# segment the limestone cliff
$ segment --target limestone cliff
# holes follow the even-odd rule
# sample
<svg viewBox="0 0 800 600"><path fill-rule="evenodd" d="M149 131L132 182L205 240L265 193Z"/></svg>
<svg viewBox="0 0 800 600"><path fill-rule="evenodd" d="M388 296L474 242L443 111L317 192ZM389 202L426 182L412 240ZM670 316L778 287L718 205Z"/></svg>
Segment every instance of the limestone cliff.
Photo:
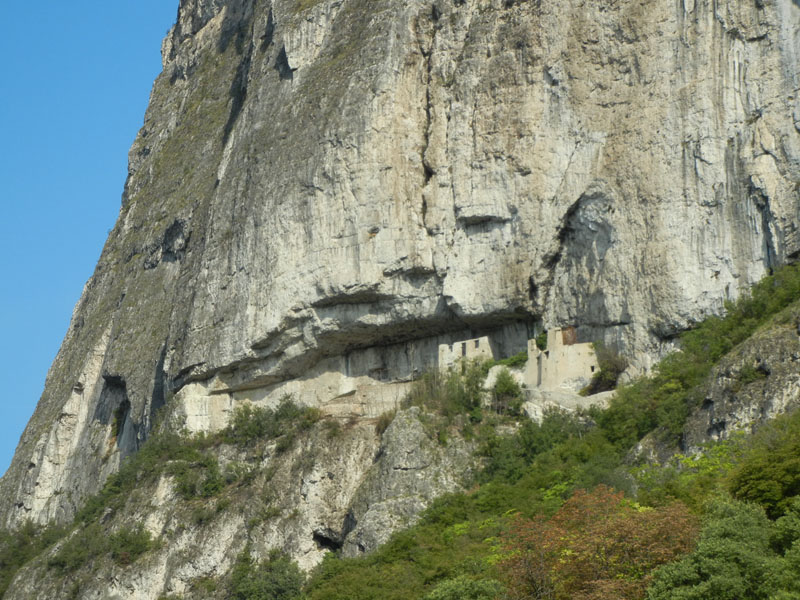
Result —
<svg viewBox="0 0 800 600"><path fill-rule="evenodd" d="M344 556L357 556L373 550L386 541L394 531L410 526L434 497L461 490L474 473L474 442L466 442L455 434L446 446L429 437L422 422L435 417L412 408L399 412L382 435L376 429L374 420L320 421L287 448L273 442L244 447L222 444L213 451L227 479L238 479L220 495L187 499L181 496L174 476L168 470L155 479L139 482L118 508L105 507L100 519L107 532L143 526L159 543L134 565L123 565L97 557L87 559L80 567L60 571L52 565L53 557L81 531L75 531L28 564L17 575L3 598L24 599L80 598L84 600L154 600L166 596L193 599L219 598L222 592L209 587L208 582L223 580L246 545L256 556L265 557L275 548L290 555L306 571L317 565L328 551L339 549Z"/></svg>
<svg viewBox="0 0 800 600"><path fill-rule="evenodd" d="M686 425L684 436L686 450L690 452L699 450L701 445L712 440L726 439L738 432L751 433L778 415L795 410L800 406L800 371L797 366L800 361L800 307L795 305L777 316L769 326L762 329L726 357L713 371L702 391L703 403L692 415Z"/></svg>
<svg viewBox="0 0 800 600"><path fill-rule="evenodd" d="M528 337L544 328L575 325L581 340L602 339L624 351L641 370L668 349L675 332L719 309L769 269L800 254L798 187L800 179L800 6L795 0L553 0L181 0L176 24L163 42L164 69L154 86L145 122L130 152L130 171L120 215L78 305L34 416L0 488L3 523L13 526L25 519L65 521L147 437L160 408L191 430L220 428L230 408L244 400L272 405L287 392L332 414L374 417L395 404L409 379L435 364L438 343L491 335L507 354L524 348Z"/></svg>

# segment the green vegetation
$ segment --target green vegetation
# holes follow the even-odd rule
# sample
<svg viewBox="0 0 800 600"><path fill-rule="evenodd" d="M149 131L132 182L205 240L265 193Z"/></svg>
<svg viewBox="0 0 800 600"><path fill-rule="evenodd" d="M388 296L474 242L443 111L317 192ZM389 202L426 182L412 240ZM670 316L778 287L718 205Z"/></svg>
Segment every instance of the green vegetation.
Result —
<svg viewBox="0 0 800 600"><path fill-rule="evenodd" d="M517 368L521 367L527 363L528 357L527 351L522 351L508 358L497 360L490 360L483 363L485 371L488 371L492 366L499 365L511 368Z"/></svg>
<svg viewBox="0 0 800 600"><path fill-rule="evenodd" d="M253 446L258 441L278 439L278 451L284 451L290 448L299 433L308 429L321 419L321 414L318 409L307 407L300 407L293 402L291 396L285 396L275 410L260 407L256 407L246 404L236 409L229 427L221 435L223 441L241 447Z"/></svg>
<svg viewBox="0 0 800 600"><path fill-rule="evenodd" d="M759 506L722 497L712 502L708 508L699 541L695 550L683 559L663 567L655 573L655 580L647 595L648 600L703 600L711 597L717 600L763 600L800 598L800 501L796 500L790 513L776 522L771 522Z"/></svg>
<svg viewBox="0 0 800 600"><path fill-rule="evenodd" d="M659 429L667 440L678 441L690 411L700 405L701 399L698 389L714 365L738 344L745 340L761 325L781 310L800 298L800 267L786 265L754 286L749 296L744 296L734 303L728 303L726 317L711 317L680 336L680 351L669 355L659 363L652 377L644 378L620 388L617 395L607 410L594 413L598 422L608 433L609 439L620 448L629 448L650 431Z"/></svg>
<svg viewBox="0 0 800 600"><path fill-rule="evenodd" d="M505 555L500 563L501 578L507 582L507 597L511 600L586 600L593 599L640 600L650 582L653 569L687 553L692 549L697 529L696 520L685 506L678 503L656 509L647 509L624 499L623 494L601 485L590 492L578 490L550 519L539 516L533 519L516 518L503 536Z"/></svg>
<svg viewBox="0 0 800 600"><path fill-rule="evenodd" d="M732 472L729 488L730 492L738 499L756 503L763 507L770 518L775 519L785 515L800 494L800 415L779 417L763 428L748 444L748 452Z"/></svg>
<svg viewBox="0 0 800 600"><path fill-rule="evenodd" d="M485 468L471 492L438 499L415 527L398 534L370 557L343 559L330 555L312 576L305 591L311 600L428 598L465 595L474 587L476 597L499 584L508 598L642 598L653 566L664 565L652 581L648 598L743 598L763 583L764 572L775 576L771 598L793 598L800 555L800 523L788 507L796 506L797 465L800 413L781 419L750 441L738 437L709 447L697 457L678 456L666 467L627 467L624 458L630 446L656 428L675 439L682 430L688 411L696 405L698 388L718 360L799 295L798 268L786 268L760 283L749 297L729 306L729 316L712 319L680 337L682 351L667 357L652 376L624 387L609 409L574 415L550 411L541 424L524 421L513 436L498 435L487 426L482 433ZM743 507L760 517L757 525L768 532L768 547L759 542L756 552L744 547L740 553L714 553L722 534L715 534L719 503ZM476 415L469 368L461 375L449 373L443 384L418 388L414 402L450 415ZM550 556L535 569L507 568L521 556L533 526L539 550L544 533L550 541ZM731 595L717 596L702 576L730 573L736 584ZM536 595L519 577L536 572L553 584L550 595ZM638 493L638 505L597 484ZM706 515L697 550L693 550L696 530L694 514ZM779 520L769 522L762 509L728 498L728 494L760 504ZM692 592L663 595L675 585ZM582 508L566 518L570 505L582 504ZM591 561L599 557L610 560L601 567ZM613 496L613 502L597 500L598 496ZM585 520L599 511L606 517Z"/></svg>
<svg viewBox="0 0 800 600"><path fill-rule="evenodd" d="M480 422L483 417L482 403L483 397L483 383L486 374L483 363L471 362L463 366L463 373L453 369L447 372L429 371L414 383L404 403L404 407L413 406L422 407L446 419L448 424L452 424L456 419L465 415L473 422Z"/></svg>
<svg viewBox="0 0 800 600"><path fill-rule="evenodd" d="M386 431L396 415L396 410L392 410L383 413L379 416L376 425L376 434L381 435Z"/></svg>
<svg viewBox="0 0 800 600"><path fill-rule="evenodd" d="M517 416L521 415L521 408L523 401L523 394L519 385L505 366L498 374L496 380L492 393L492 406L496 413Z"/></svg>
<svg viewBox="0 0 800 600"><path fill-rule="evenodd" d="M109 477L101 492L88 500L78 513L71 527L42 529L29 523L14 532L0 532L0 592L5 591L18 569L56 543L61 542L59 549L47 561L48 566L63 573L70 573L109 557L122 567L131 564L159 543L142 527L126 528L110 531L100 523L101 517L121 511L139 489L153 485L163 474L172 476L176 491L184 501L205 501L218 496L227 488L251 481L256 472L241 464L231 463L221 470L214 450L224 443L251 449L255 444L276 441L276 450L283 451L290 449L299 433L306 430L321 418L316 409L298 407L286 396L275 410L242 406L237 409L229 427L218 434L189 436L171 432L162 432L151 437L138 452L125 460L117 473ZM217 501L215 510L205 504L190 505L189 513L194 524L205 524L230 503L222 498Z"/></svg>
<svg viewBox="0 0 800 600"><path fill-rule="evenodd" d="M640 502L656 506L665 504L673 500L679 500L688 505L698 513L714 497L727 492L730 471L741 461L744 450L744 439L741 434L726 440L709 444L704 448L702 453L695 455L676 454L664 465L647 465L633 470L637 485L637 496Z"/></svg>
<svg viewBox="0 0 800 600"><path fill-rule="evenodd" d="M133 563L143 554L153 547L154 543L149 533L140 526L133 528L123 528L108 536L100 524L95 522L84 528L78 529L63 544L58 551L48 562L48 566L57 569L63 573L74 571L104 556L109 555L118 564L125 566Z"/></svg>
<svg viewBox="0 0 800 600"><path fill-rule="evenodd" d="M301 590L305 577L296 564L284 554L273 551L266 560L258 563L252 559L249 546L238 556L231 575L230 593L227 597L233 600L292 600L300 598Z"/></svg>
<svg viewBox="0 0 800 600"><path fill-rule="evenodd" d="M539 350L543 352L547 350L547 331L543 331L538 335L536 336L535 341L537 346Z"/></svg>
<svg viewBox="0 0 800 600"><path fill-rule="evenodd" d="M593 430L587 421L552 410L540 425L526 420L514 436L489 435L483 446L487 466L480 483L471 493L448 496L435 501L417 526L396 535L375 553L360 559L343 559L330 555L313 575L307 587L307 595L311 600L356 599L396 599L421 598L427 594L444 593L452 587L472 582L477 590L494 589L501 575L496 563L503 557L501 538L516 513L531 516L555 511L576 487L592 487L597 484L618 482L622 479L620 459L614 448Z"/></svg>
<svg viewBox="0 0 800 600"><path fill-rule="evenodd" d="M659 475L657 467L633 470L640 490L637 503L603 485L611 483L620 490L630 486L630 473L612 444L603 438L601 429L580 418L551 410L541 425L525 423L513 437L492 437L484 449L488 462L480 484L468 493L441 497L426 511L418 525L395 536L374 554L358 559L342 559L330 554L309 580L306 590L309 599L393 599L449 597L450 591L476 589L476 596L501 584L508 598L641 598L650 583L652 599L770 598L779 596L749 596L746 592L762 585L765 572L777 580L768 589L795 593L800 553L800 497L787 498L780 518L770 522L760 506L731 499L727 493L739 493L736 473L753 470L766 453L776 434L767 430L752 441L742 437L710 446L702 456L680 456ZM720 583L701 579L718 572L738 582L729 596L708 593ZM728 526L720 523L718 506L735 506L751 519ZM800 411L777 421L776 429L789 441L800 421ZM747 532L725 543L725 529L748 531L750 527L768 532L747 545ZM674 586L698 587L686 595L663 595ZM697 514L706 514L696 551ZM550 582L534 594L535 582ZM783 473L773 471L765 476L784 479ZM665 565L651 578L657 565Z"/></svg>
<svg viewBox="0 0 800 600"><path fill-rule="evenodd" d="M229 427L217 434L188 436L166 431L151 437L141 450L126 460L118 472L110 477L99 494L89 499L77 516L77 521L88 523L94 520L107 509L118 510L135 490L148 482L152 483L163 474L173 475L177 492L185 500L214 497L227 487L250 478L253 474L241 465L229 465L223 474L213 450L224 442L243 448L250 448L258 441L265 442L277 439L277 451L289 450L300 431L306 430L321 418L317 409L298 407L286 396L275 410L244 405L236 409Z"/></svg>
<svg viewBox="0 0 800 600"><path fill-rule="evenodd" d="M447 579L438 584L431 592L424 597L424 600L493 600L497 597L501 590L501 585L497 581L479 580L475 580L462 575L451 579Z"/></svg>
<svg viewBox="0 0 800 600"><path fill-rule="evenodd" d="M613 350L600 343L595 343L594 347L600 369L593 375L589 385L580 392L580 394L586 396L616 389L619 378L628 366L628 361L623 357Z"/></svg>
<svg viewBox="0 0 800 600"><path fill-rule="evenodd" d="M762 368L757 366L747 365L741 369L737 377L737 381L741 384L745 385L765 378L770 374Z"/></svg>
<svg viewBox="0 0 800 600"><path fill-rule="evenodd" d="M64 528L54 527L42 528L28 521L15 531L0 531L0 598L4 595L18 569L64 536L65 532Z"/></svg>
<svg viewBox="0 0 800 600"><path fill-rule="evenodd" d="M468 493L449 495L434 502L413 528L400 532L370 556L348 560L330 553L301 590L302 576L292 561L275 553L258 564L246 549L225 583L231 599L300 598L311 600L386 600L470 598L643 598L658 600L717 598L760 598L782 600L800 597L800 412L780 418L751 438L739 437L708 446L700 456L677 456L665 467L629 466L625 460L630 447L648 433L658 431L668 440L676 441L713 365L800 295L800 269L786 267L756 286L751 296L729 306L727 317L710 319L680 338L681 351L668 356L651 376L623 386L608 409L572 414L549 410L540 424L517 418L520 391L508 370L501 370L487 408L482 388L488 365L474 362L447 373L428 373L413 386L405 406L420 406L431 437L445 444L456 429L476 441L484 467ZM291 447L298 435L320 419L318 411L297 407L287 399L274 409L239 408L226 431L210 436L155 435L80 512L73 531L41 531L30 525L0 539L0 583L6 586L19 567L68 533L47 564L64 574L111 559L124 566L137 560L158 542L141 529L107 530L99 517L121 510L131 495L169 474L196 522L205 523L226 506L226 491L256 476L245 464L218 465L216 448L225 443L256 454L271 442L279 452ZM763 368L741 369L737 379L744 385L769 376ZM388 413L375 424L380 433L392 422ZM332 439L339 434L341 425L322 425ZM264 500L264 519L274 509ZM619 370L620 362L601 370Z"/></svg>

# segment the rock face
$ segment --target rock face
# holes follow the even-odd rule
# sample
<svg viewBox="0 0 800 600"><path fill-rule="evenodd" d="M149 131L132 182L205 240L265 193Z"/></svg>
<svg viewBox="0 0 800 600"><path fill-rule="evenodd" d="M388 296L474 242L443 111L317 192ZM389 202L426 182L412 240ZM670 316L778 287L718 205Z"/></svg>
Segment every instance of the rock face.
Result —
<svg viewBox="0 0 800 600"><path fill-rule="evenodd" d="M800 5L793 0L680 0L669 2L586 0L182 0L176 24L163 43L164 70L154 86L145 122L130 152L130 171L120 215L80 301L34 417L0 486L0 519L5 525L66 519L147 438L158 411L167 404L200 429L220 427L236 402L275 403L285 393L334 411L371 417L396 404L408 379L435 364L438 344L490 335L511 354L542 328L575 325L582 342L599 338L623 351L642 370L669 347L675 332L715 311L768 270L800 254L797 187L800 176Z"/></svg>
<svg viewBox="0 0 800 600"><path fill-rule="evenodd" d="M701 407L693 413L686 426L684 434L685 451L695 452L706 442L729 438L735 432L751 433L765 423L779 415L800 407L800 318L800 306L795 305L779 315L771 325L762 329L728 355L712 372L704 390L704 401Z"/></svg>
<svg viewBox="0 0 800 600"><path fill-rule="evenodd" d="M20 570L4 598L34 599L79 598L86 600L154 600L168 595L189 600L219 598L220 591L208 587L208 580L220 580L232 567L238 554L249 544L252 555L264 559L273 548L286 552L306 571L317 564L329 550L342 549L344 555L355 556L373 550L397 529L410 526L433 498L449 492L461 491L473 474L472 454L475 446L454 435L446 446L427 436L422 423L425 417L417 407L399 412L382 435L377 434L374 420L365 419L349 422L325 419L297 439L291 449L282 451L275 443L248 449L223 445L216 449L221 468L249 472L240 482L215 498L181 500L171 475L165 474L156 481L136 489L121 510L106 509L101 521L111 532L141 524L161 543L133 565L123 567L109 560L95 560L75 571L60 573L47 565L66 541L61 542Z"/></svg>

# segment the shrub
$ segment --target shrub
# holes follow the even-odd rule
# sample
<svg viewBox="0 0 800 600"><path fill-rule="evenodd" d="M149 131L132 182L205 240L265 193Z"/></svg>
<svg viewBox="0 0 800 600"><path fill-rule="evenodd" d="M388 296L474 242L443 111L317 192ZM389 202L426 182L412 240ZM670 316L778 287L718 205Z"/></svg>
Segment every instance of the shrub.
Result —
<svg viewBox="0 0 800 600"><path fill-rule="evenodd" d="M676 499L682 501L696 511L700 512L709 499L724 490L726 478L742 457L744 450L743 435L735 435L729 439L710 443L705 445L702 452L692 455L675 454L667 464L652 464L638 468L636 473L637 485L637 496L640 501L654 505L661 505Z"/></svg>
<svg viewBox="0 0 800 600"><path fill-rule="evenodd" d="M428 594L424 598L424 600L493 600L498 597L501 589L499 582L487 580L475 580L463 575L458 577L445 580L440 583Z"/></svg>
<svg viewBox="0 0 800 600"><path fill-rule="evenodd" d="M108 551L108 537L97 522L78 530L64 542L60 549L48 560L48 566L57 569L62 572L71 572L85 565Z"/></svg>
<svg viewBox="0 0 800 600"><path fill-rule="evenodd" d="M745 365L739 372L737 378L737 382L744 385L766 378L769 374L767 370L760 365L756 366L750 365Z"/></svg>
<svg viewBox="0 0 800 600"><path fill-rule="evenodd" d="M36 525L30 521L26 521L17 531L0 531L0 598L4 594L20 567L64 536L67 531L62 527L52 526L44 528Z"/></svg>
<svg viewBox="0 0 800 600"><path fill-rule="evenodd" d="M453 369L446 372L435 370L427 372L419 379L415 381L403 402L403 406L417 406L424 407L440 415L450 419L459 415L466 415L480 410L483 396L483 382L485 378L484 363L474 362L462 363L463 373Z"/></svg>
<svg viewBox="0 0 800 600"><path fill-rule="evenodd" d="M105 555L110 555L119 565L129 565L142 555L153 547L154 543L149 533L141 525L134 528L123 528L109 536L99 524L95 522L82 529L77 530L48 561L48 566L64 572L74 571Z"/></svg>
<svg viewBox="0 0 800 600"><path fill-rule="evenodd" d="M527 351L521 351L521 352L510 357L496 361L496 365L497 364L511 368L520 367L526 364L528 359L528 355Z"/></svg>
<svg viewBox="0 0 800 600"><path fill-rule="evenodd" d="M637 600L642 597L649 581L651 569L691 550L696 532L695 520L683 505L675 504L659 509L643 509L623 499L623 494L599 485L591 493L579 490L564 504L552 518L517 519L504 537L507 556L501 564L510 599L600 600L606 598Z"/></svg>
<svg viewBox="0 0 800 600"><path fill-rule="evenodd" d="M608 391L615 389L620 376L628 366L628 362L626 358L601 343L598 342L594 344L595 352L598 360L599 370L593 374L592 378L588 386L581 390L580 394L586 396Z"/></svg>
<svg viewBox="0 0 800 600"><path fill-rule="evenodd" d="M111 535L109 539L109 544L112 557L118 564L124 565L128 565L132 563L142 555L153 547L153 541L149 532L140 525L134 528L123 528Z"/></svg>
<svg viewBox="0 0 800 600"><path fill-rule="evenodd" d="M499 371L493 391L493 402L495 411L501 414L518 415L520 414L523 398L522 390L507 368L504 368Z"/></svg>
<svg viewBox="0 0 800 600"><path fill-rule="evenodd" d="M523 476L537 456L571 440L583 437L588 431L588 425L571 413L550 408L545 413L541 424L530 420L524 420L520 428L514 436L504 436L490 435L480 451L487 459L483 474L485 480L492 479L512 483L517 481Z"/></svg>
<svg viewBox="0 0 800 600"><path fill-rule="evenodd" d="M272 551L266 561L258 563L252 559L248 546L238 556L232 572L230 586L230 598L234 600L292 600L300 598L304 577L298 566L287 556L277 551Z"/></svg>
<svg viewBox="0 0 800 600"><path fill-rule="evenodd" d="M200 454L194 462L176 461L168 465L167 472L175 477L176 490L182 498L187 500L197 497L210 498L225 488L226 483L225 479L221 473L218 462L215 456L207 454Z"/></svg>
<svg viewBox="0 0 800 600"><path fill-rule="evenodd" d="M236 408L230 424L222 434L223 440L241 447L251 446L261 440L279 439L277 448L280 453L291 447L297 434L308 429L321 419L321 414L318 409L310 407L301 407L295 404L288 394L280 402L275 410L269 408L257 407L245 404Z"/></svg>
<svg viewBox="0 0 800 600"><path fill-rule="evenodd" d="M396 410L392 410L382 413L378 418L376 424L376 432L378 435L382 435L393 421L396 415Z"/></svg>
<svg viewBox="0 0 800 600"><path fill-rule="evenodd" d="M547 331L543 331L535 337L535 341L538 349L543 352L547 350Z"/></svg>
<svg viewBox="0 0 800 600"><path fill-rule="evenodd" d="M703 401L698 389L714 365L723 356L748 337L770 317L800 298L800 264L780 268L754 286L749 295L745 294L734 303L726 304L726 317L710 317L691 330L681 333L679 343L680 351L670 354L659 363L652 376L621 387L607 410L594 413L610 440L620 448L629 448L646 434L658 428L668 441L679 442L688 414Z"/></svg>
<svg viewBox="0 0 800 600"><path fill-rule="evenodd" d="M780 576L784 570L784 559L770 549L770 531L773 527L760 507L720 497L710 505L696 550L680 561L662 567L654 575L655 579L647 594L648 600L702 600L709 597L718 600L764 600L797 597L788 594L800 592L800 583L796 575Z"/></svg>
<svg viewBox="0 0 800 600"><path fill-rule="evenodd" d="M327 439L331 440L340 437L342 434L342 428L341 424L338 419L333 418L329 418L323 421L323 427L325 431Z"/></svg>
<svg viewBox="0 0 800 600"><path fill-rule="evenodd" d="M793 500L794 496L800 495L800 410L780 417L764 427L752 440L750 450L733 472L729 486L731 493L738 499L757 503L765 509L769 517L774 519L783 515Z"/></svg>

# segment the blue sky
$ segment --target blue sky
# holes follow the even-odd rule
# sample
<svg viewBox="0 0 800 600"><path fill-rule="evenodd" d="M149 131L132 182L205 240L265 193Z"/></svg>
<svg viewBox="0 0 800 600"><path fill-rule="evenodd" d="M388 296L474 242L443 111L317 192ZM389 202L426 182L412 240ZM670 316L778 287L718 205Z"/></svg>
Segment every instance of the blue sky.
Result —
<svg viewBox="0 0 800 600"><path fill-rule="evenodd" d="M73 308L93 270L106 237L117 217L127 169L127 152L142 122L152 84L161 69L159 44L177 15L178 0L118 0L61 2L46 0L38 2L5 2L0 30L0 108L0 258L2 270L0 285L0 473L5 473L21 434L43 390L45 376L65 334Z"/></svg>

